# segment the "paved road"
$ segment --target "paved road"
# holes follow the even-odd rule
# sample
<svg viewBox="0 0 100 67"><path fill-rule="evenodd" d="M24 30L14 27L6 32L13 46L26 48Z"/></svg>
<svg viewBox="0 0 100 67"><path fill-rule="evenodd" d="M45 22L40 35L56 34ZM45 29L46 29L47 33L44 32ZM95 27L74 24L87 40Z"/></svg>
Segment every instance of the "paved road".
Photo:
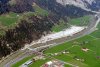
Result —
<svg viewBox="0 0 100 67"><path fill-rule="evenodd" d="M49 41L45 43L36 44L30 47L31 49L35 48L40 49L41 47L42 45L42 47L45 46L52 44L59 45L57 44L63 43L67 41L70 41L81 37L91 33L94 31L95 31L96 27L100 21L100 16L97 17L99 17L98 21L95 17L92 17L90 24L87 26L89 27L79 33L74 35L75 36L69 37L63 37L55 40ZM7 58L2 62L0 62L0 67L11 67L12 64L16 63L16 62L21 60L26 57L31 55L33 53L31 51L25 50L21 51L23 50L21 50L17 51L14 55L7 56L9 57ZM18 55L18 53L19 53L19 54ZM15 59L15 57L16 57L16 58Z"/></svg>

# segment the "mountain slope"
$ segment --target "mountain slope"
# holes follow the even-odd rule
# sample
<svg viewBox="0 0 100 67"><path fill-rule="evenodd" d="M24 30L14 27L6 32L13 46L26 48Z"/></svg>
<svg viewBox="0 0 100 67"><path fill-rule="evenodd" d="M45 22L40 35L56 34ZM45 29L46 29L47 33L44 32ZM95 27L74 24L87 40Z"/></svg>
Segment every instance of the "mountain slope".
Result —
<svg viewBox="0 0 100 67"><path fill-rule="evenodd" d="M16 51L16 50L20 49L27 43L29 43L33 41L34 39L34 41L39 39L40 38L42 37L40 36L47 34L45 33L49 33L51 29L54 24L55 21L51 20L53 19L49 17L45 17L30 15L32 16L24 16L24 19L21 19L17 25L17 26L12 29L7 29L9 30L5 31L5 35L1 36L0 37L0 60L3 56L4 57L12 52Z"/></svg>
<svg viewBox="0 0 100 67"><path fill-rule="evenodd" d="M13 24L14 28L8 28L3 26L2 26L3 28L1 29L5 29L7 28L7 30L3 31L6 33L2 36L1 34L0 39L0 58L9 54L12 52L22 48L26 43L29 43L40 38L41 36L46 34L46 33L50 32L53 26L57 24L59 24L59 20L66 21L67 24L67 19L70 18L74 18L79 17L90 14L94 14L92 12L88 11L85 10L80 7L73 5L67 4L69 5L64 5L64 6L56 1L57 0L9 0L11 1L7 0L0 0L1 1L0 4L0 14L2 14L3 18L7 17L4 22L7 23L8 23L9 20L7 20L8 19L10 18L12 20L16 16L15 21L11 21L14 22L15 26ZM3 22L0 20L1 24L1 26ZM22 14L26 14L25 13L29 15L24 15ZM10 11L11 13L9 16ZM22 16L23 18L20 17ZM28 17L25 17L26 16Z"/></svg>
<svg viewBox="0 0 100 67"><path fill-rule="evenodd" d="M88 11L85 10L79 7L73 5L67 4L69 5L64 6L61 4L60 4L55 0L45 0L43 1L39 0L34 1L41 7L50 11L54 13L55 14L59 15L61 17L66 17L64 16L71 17L78 17L83 16L88 14L92 14L92 12Z"/></svg>
<svg viewBox="0 0 100 67"><path fill-rule="evenodd" d="M55 1L63 5L73 5L77 7L79 7L86 10L90 10L99 11L100 9L100 1L98 0L57 0Z"/></svg>
<svg viewBox="0 0 100 67"><path fill-rule="evenodd" d="M34 11L34 10L31 3L29 2L31 1L25 0L11 0L10 2L9 0L10 9L9 7L10 11L11 11L15 12L20 13L27 11Z"/></svg>

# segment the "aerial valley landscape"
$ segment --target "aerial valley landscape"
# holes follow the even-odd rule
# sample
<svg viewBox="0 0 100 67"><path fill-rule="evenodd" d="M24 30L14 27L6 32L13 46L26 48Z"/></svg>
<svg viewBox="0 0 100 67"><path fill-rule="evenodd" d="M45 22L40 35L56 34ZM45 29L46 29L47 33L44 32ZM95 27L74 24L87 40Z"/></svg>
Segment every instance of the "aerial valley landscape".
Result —
<svg viewBox="0 0 100 67"><path fill-rule="evenodd" d="M0 0L0 67L100 67L100 0Z"/></svg>

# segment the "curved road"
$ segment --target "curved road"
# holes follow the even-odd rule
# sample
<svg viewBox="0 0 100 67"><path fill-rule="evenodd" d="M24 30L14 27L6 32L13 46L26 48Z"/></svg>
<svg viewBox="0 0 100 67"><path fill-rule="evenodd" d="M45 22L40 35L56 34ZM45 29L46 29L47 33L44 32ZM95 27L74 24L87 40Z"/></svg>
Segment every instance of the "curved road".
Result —
<svg viewBox="0 0 100 67"><path fill-rule="evenodd" d="M13 54L8 56L9 57L4 58L4 60L0 62L0 67L11 67L11 65L23 59L24 58L33 54L31 50L31 49L35 48L36 49L44 48L42 47L48 46L52 44L56 44L54 45L53 46L63 43L67 41L70 41L81 37L89 34L93 32L93 30L94 32L96 28L100 21L100 16L98 13L98 19L95 18L97 17L92 17L92 18L89 25L88 26L88 27L79 33L74 35L75 36L70 37L66 37L68 38L64 37L60 38L55 40L49 41L45 43L40 44L36 44L30 47L28 51L27 49L22 51L23 50L19 50L17 51Z"/></svg>

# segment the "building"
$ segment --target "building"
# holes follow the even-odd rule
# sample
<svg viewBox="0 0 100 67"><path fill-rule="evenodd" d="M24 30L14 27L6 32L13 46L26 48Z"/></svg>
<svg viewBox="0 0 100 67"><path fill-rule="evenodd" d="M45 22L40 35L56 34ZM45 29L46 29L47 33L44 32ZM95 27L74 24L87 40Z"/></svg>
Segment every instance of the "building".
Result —
<svg viewBox="0 0 100 67"><path fill-rule="evenodd" d="M46 63L43 65L41 66L44 67L64 67L64 63L60 61L56 60L51 60L53 61L50 61Z"/></svg>

